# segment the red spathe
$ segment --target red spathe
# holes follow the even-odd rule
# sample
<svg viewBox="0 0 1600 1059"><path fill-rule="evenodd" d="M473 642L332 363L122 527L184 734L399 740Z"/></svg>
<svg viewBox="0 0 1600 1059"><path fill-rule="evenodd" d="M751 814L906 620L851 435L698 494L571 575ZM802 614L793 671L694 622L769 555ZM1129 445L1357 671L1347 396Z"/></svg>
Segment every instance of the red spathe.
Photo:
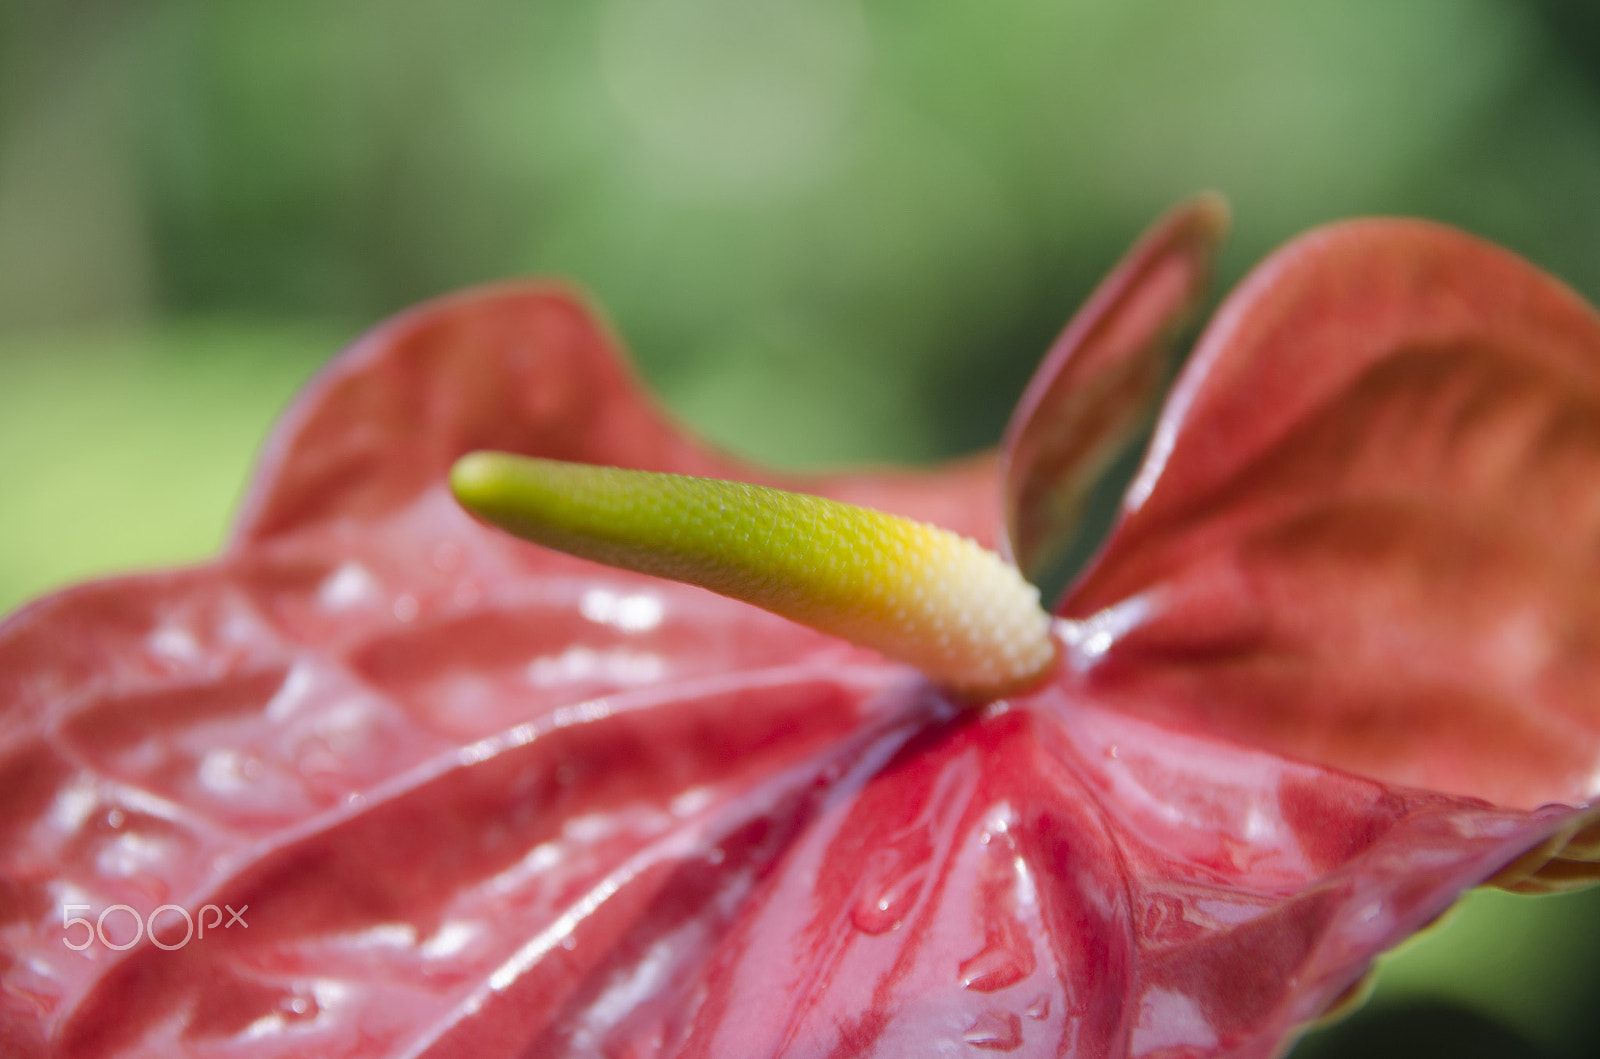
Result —
<svg viewBox="0 0 1600 1059"><path fill-rule="evenodd" d="M764 481L933 520L1034 561L1067 526L1088 475L1133 423L1174 324L1196 304L1213 241L1202 202L1157 227L1063 337L1029 392L1004 454L934 470L799 479L752 470L686 439L642 398L604 332L572 297L550 288L506 286L434 302L381 327L328 369L276 433L232 544L207 567L86 585L34 604L0 626L0 1041L20 1056L981 1056L1273 1056L1393 945L1513 860L1576 829L1600 779L1595 577L1600 548L1600 321L1572 294L1504 251L1416 222L1361 222L1310 234L1266 262L1221 309L1163 413L1154 450L1101 557L1061 605L1068 647L1053 680L1029 695L963 713L912 671L737 602L540 551L476 524L448 498L446 468L472 448ZM119 945L159 906L243 908L245 921L184 942L180 910L124 951L62 928L67 905L93 921L116 903L103 932ZM1577 847L1545 869L1553 881L1590 871Z"/></svg>

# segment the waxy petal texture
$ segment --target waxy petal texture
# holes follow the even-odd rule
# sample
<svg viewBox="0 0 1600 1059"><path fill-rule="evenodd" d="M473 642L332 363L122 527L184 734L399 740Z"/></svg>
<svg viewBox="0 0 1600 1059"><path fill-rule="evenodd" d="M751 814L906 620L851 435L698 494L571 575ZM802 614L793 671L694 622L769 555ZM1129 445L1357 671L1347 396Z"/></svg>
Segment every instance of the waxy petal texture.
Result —
<svg viewBox="0 0 1600 1059"><path fill-rule="evenodd" d="M82 586L31 606L0 625L0 1040L20 1056L899 1056L904 1055L1269 1056L1348 988L1379 953L1440 914L1461 891L1574 830L1582 817L1565 806L1535 809L1534 777L1568 760L1539 740L1507 742L1509 792L1449 781L1453 759L1412 740L1433 791L1402 785L1383 746L1348 759L1280 739L1273 720L1300 700L1266 704L1249 682L1207 684L1215 654L1156 653L1142 676L1131 652L1186 629L1158 600L1227 539L1227 504L1188 505L1171 474L1193 462L1202 500L1240 453L1262 453L1315 411L1278 418L1280 400L1186 429L1233 392L1231 349L1263 324L1249 303L1231 302L1164 418L1156 468L1098 568L1068 601L1071 660L1044 688L973 712L946 700L921 676L869 652L696 589L605 569L514 541L473 522L447 499L450 462L475 447L760 481L893 510L995 543L1002 495L991 459L930 472L795 479L754 473L682 437L646 403L581 305L547 289L507 287L430 304L382 327L326 371L275 438L232 545L208 567ZM1306 647L1286 688L1322 709L1321 688L1367 688L1373 711L1423 732L1407 701L1368 669ZM1442 627L1402 565L1391 564L1400 634L1429 638ZM1042 497L1088 473L1062 448L1047 459L1009 461L1042 481L1010 495ZM1291 477L1267 477L1240 502L1249 512L1290 510L1302 495ZM1568 615L1513 563L1493 575L1551 621ZM1584 713L1559 681L1506 723ZM1283 574L1302 608L1331 607L1309 561ZM1116 281L1129 304L1173 304L1135 267ZM1398 310L1362 316L1375 290L1296 325L1352 312L1354 336ZM1336 271L1339 242L1324 237L1286 253ZM247 925L210 923L206 906L239 911ZM1214 613L1197 604L1189 633L1209 632ZM1178 706L1162 711L1151 689L1171 686ZM1387 247L1398 225L1362 236ZM1471 277L1501 261L1467 257ZM1580 323L1551 330L1590 342ZM208 930L186 938L184 911Z"/></svg>
<svg viewBox="0 0 1600 1059"><path fill-rule="evenodd" d="M1063 612L1114 633L1114 645L1096 656L1090 679L1096 697L1130 710L1383 779L1524 807L1590 801L1600 790L1600 454L1600 317L1571 291L1507 252L1444 227L1412 221L1361 221L1304 236L1262 265L1220 310L1168 404L1118 527L1094 570L1064 603Z"/></svg>
<svg viewBox="0 0 1600 1059"><path fill-rule="evenodd" d="M692 588L604 570L513 541L474 522L451 501L443 474L454 459L479 444L702 473L737 469L675 433L641 399L593 318L567 295L524 286L451 298L388 323L329 368L276 436L232 546L211 567L86 585L32 605L0 626L0 866L6 1039L67 1055L225 1051L249 1040L254 1054L397 1054L471 1008L474 1026L538 1027L472 999L520 948L574 914L568 903L660 842L680 856L709 806L748 802L747 787L831 747L860 727L879 686L908 677L864 651ZM969 461L948 471L804 479L808 489L946 522L975 535L994 536L989 461ZM132 911L110 914L102 938L78 951L64 943L65 906L88 903L91 921L118 903L146 918L164 903L197 914L205 904L252 904L250 933L200 938L173 951L133 938ZM605 917L628 919L621 897L604 905ZM182 936L180 911L159 921ZM527 747L505 760L489 747ZM733 733L752 724L748 748Z"/></svg>

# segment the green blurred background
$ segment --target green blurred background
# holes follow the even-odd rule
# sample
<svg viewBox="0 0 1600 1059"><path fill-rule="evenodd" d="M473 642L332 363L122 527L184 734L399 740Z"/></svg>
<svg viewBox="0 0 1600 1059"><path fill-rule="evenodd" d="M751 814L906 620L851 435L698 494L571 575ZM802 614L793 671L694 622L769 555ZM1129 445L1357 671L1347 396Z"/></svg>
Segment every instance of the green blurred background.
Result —
<svg viewBox="0 0 1600 1059"><path fill-rule="evenodd" d="M671 407L706 434L740 452L791 466L935 458L991 443L1040 352L1120 249L1163 208L1200 187L1225 191L1237 209L1225 280L1304 227L1356 213L1413 213L1453 222L1511 246L1600 300L1600 5L1587 0L990 0L439 0L0 0L0 612L65 582L108 571L198 559L215 548L260 439L294 389L341 345L386 314L452 287L523 273L569 276L595 295ZM1449 922L1391 960L1374 1004L1297 1055L1600 1055L1600 899L1476 896Z"/></svg>

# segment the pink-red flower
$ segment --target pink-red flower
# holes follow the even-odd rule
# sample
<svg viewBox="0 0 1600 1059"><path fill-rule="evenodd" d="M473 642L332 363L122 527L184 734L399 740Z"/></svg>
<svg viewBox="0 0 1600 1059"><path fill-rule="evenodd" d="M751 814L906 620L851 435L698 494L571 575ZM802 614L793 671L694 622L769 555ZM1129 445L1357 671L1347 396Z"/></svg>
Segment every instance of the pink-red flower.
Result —
<svg viewBox="0 0 1600 1059"><path fill-rule="evenodd" d="M381 327L328 368L275 433L230 545L207 566L80 586L32 605L0 626L0 1040L7 1055L380 1056L1270 1056L1355 984L1375 958L1483 880L1537 889L1594 876L1600 755L1600 317L1567 289L1506 252L1440 226L1410 221L1356 221L1307 234L1262 264L1219 310L1174 389L1111 539L1060 605L1063 664L1042 688L971 712L880 657L700 590L597 567L509 539L470 520L448 497L447 467L478 447L779 484L936 521L1038 566L1069 530L1085 489L1156 390L1161 355L1200 292L1220 220L1204 200L1178 211L1142 241L1066 331L1025 396L1002 452L931 471L786 478L735 463L687 438L641 397L603 330L573 296L546 287L502 286L428 304ZM242 923L209 925L208 905L240 912Z"/></svg>

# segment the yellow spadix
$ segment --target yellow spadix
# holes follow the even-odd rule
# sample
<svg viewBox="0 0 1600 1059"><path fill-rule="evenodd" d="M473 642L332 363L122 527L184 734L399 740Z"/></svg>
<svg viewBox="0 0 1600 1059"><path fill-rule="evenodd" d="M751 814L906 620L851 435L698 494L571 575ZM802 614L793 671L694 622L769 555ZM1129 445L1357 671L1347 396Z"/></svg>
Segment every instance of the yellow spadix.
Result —
<svg viewBox="0 0 1600 1059"><path fill-rule="evenodd" d="M969 698L988 700L1021 689L1043 676L1056 656L1048 615L1040 608L1038 591L1002 558L969 540L935 526L830 500L742 483L478 452L457 461L450 478L458 500L477 516L522 538L592 561L706 587L915 666L935 681Z"/></svg>

